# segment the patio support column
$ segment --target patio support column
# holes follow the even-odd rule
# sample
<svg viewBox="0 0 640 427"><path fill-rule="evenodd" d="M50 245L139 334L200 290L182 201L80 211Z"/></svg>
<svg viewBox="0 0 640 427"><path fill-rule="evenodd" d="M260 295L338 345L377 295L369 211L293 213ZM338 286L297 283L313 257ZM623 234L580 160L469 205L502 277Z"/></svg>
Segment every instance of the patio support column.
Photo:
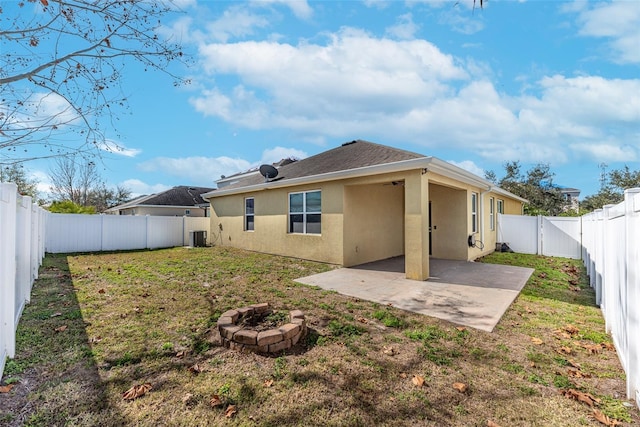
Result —
<svg viewBox="0 0 640 427"><path fill-rule="evenodd" d="M428 176L426 170L418 170L411 172L405 179L405 270L406 278L423 281L429 279L429 255L428 214Z"/></svg>

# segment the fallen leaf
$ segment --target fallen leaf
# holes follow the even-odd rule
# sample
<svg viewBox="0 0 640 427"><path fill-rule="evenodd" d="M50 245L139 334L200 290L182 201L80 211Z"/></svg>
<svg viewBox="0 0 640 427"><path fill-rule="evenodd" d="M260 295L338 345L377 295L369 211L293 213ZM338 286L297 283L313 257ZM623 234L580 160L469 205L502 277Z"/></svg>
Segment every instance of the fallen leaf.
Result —
<svg viewBox="0 0 640 427"><path fill-rule="evenodd" d="M620 424L620 422L614 419L610 418L599 410L598 409L594 409L593 414L594 418L601 423L607 426L615 426Z"/></svg>
<svg viewBox="0 0 640 427"><path fill-rule="evenodd" d="M106 292L104 288L102 288L98 290L99 295L100 294L104 294Z"/></svg>
<svg viewBox="0 0 640 427"><path fill-rule="evenodd" d="M142 396L152 389L151 383L144 383L146 384L135 385L123 393L123 400L132 400Z"/></svg>
<svg viewBox="0 0 640 427"><path fill-rule="evenodd" d="M583 347L591 354L599 354L602 349L603 348L599 345L597 344L592 345L588 344L583 344Z"/></svg>
<svg viewBox="0 0 640 427"><path fill-rule="evenodd" d="M610 351L615 351L615 346L611 343L601 343L602 348L603 348Z"/></svg>
<svg viewBox="0 0 640 427"><path fill-rule="evenodd" d="M398 353L397 352L392 346L383 346L383 353L392 356Z"/></svg>
<svg viewBox="0 0 640 427"><path fill-rule="evenodd" d="M405 379L409 376L405 373L403 371L401 374L400 372L400 377L404 379Z"/></svg>
<svg viewBox="0 0 640 427"><path fill-rule="evenodd" d="M226 410L225 413L225 417L230 418L231 418L237 413L236 406L234 405L229 405Z"/></svg>
<svg viewBox="0 0 640 427"><path fill-rule="evenodd" d="M93 337L90 339L90 343L94 344L99 342L103 339L102 338L101 336L96 336L98 337Z"/></svg>
<svg viewBox="0 0 640 427"><path fill-rule="evenodd" d="M590 374L584 373L581 371L577 369L574 369L571 368L567 369L567 372L570 377L583 378L590 378L591 376Z"/></svg>
<svg viewBox="0 0 640 427"><path fill-rule="evenodd" d="M9 393L11 390L15 385L16 384L7 384L9 385L1 386L0 387L0 393Z"/></svg>
<svg viewBox="0 0 640 427"><path fill-rule="evenodd" d="M571 335L575 335L579 333L579 329L573 325L569 325L565 326L564 330Z"/></svg>
<svg viewBox="0 0 640 427"><path fill-rule="evenodd" d="M572 349L570 347L564 346L562 347L561 347L559 352L563 354L570 354L572 353Z"/></svg>
<svg viewBox="0 0 640 427"><path fill-rule="evenodd" d="M553 334L556 338L563 339L570 339L571 337L571 335L564 331L559 329L555 330L554 330Z"/></svg>
<svg viewBox="0 0 640 427"><path fill-rule="evenodd" d="M197 364L195 364L188 368L191 373L197 374L201 372L202 372L202 368Z"/></svg>
<svg viewBox="0 0 640 427"><path fill-rule="evenodd" d="M536 345L541 345L543 344L543 340L539 338L535 337L531 337L531 342Z"/></svg>
<svg viewBox="0 0 640 427"><path fill-rule="evenodd" d="M40 0L42 5L46 7L48 6L48 0Z"/></svg>
<svg viewBox="0 0 640 427"><path fill-rule="evenodd" d="M182 401L182 402L186 404L190 402L192 400L193 396L193 394L191 393L187 393L183 396Z"/></svg>
<svg viewBox="0 0 640 427"><path fill-rule="evenodd" d="M568 359L570 360L567 360L568 364L573 367L579 369L581 369L581 365L573 360L572 359Z"/></svg>
<svg viewBox="0 0 640 427"><path fill-rule="evenodd" d="M425 381L424 377L418 375L414 375L412 379L413 384L419 387L421 387L423 386Z"/></svg>
<svg viewBox="0 0 640 427"><path fill-rule="evenodd" d="M459 382L455 382L457 383L453 383L453 388L457 390L462 393L464 393L468 390L468 386L466 384Z"/></svg>
<svg viewBox="0 0 640 427"><path fill-rule="evenodd" d="M461 332L463 332L467 330L467 328L462 326L460 326L456 327L457 330Z"/></svg>
<svg viewBox="0 0 640 427"><path fill-rule="evenodd" d="M62 313L60 312L55 312L57 313L52 313L54 314L50 315L51 318L56 317L62 316Z"/></svg>
<svg viewBox="0 0 640 427"><path fill-rule="evenodd" d="M487 420L487 427L499 427L501 426L496 423L490 420Z"/></svg>
<svg viewBox="0 0 640 427"><path fill-rule="evenodd" d="M61 332L65 331L68 327L67 325L63 325L55 329L55 332Z"/></svg>
<svg viewBox="0 0 640 427"><path fill-rule="evenodd" d="M186 355L186 351L182 350L176 353L176 357L178 358L182 358Z"/></svg>
<svg viewBox="0 0 640 427"><path fill-rule="evenodd" d="M222 405L222 401L219 395L215 394L216 395L213 395L209 402L210 406L214 407Z"/></svg>
<svg viewBox="0 0 640 427"><path fill-rule="evenodd" d="M360 322L364 324L368 323L367 319L363 317L359 317L356 319Z"/></svg>
<svg viewBox="0 0 640 427"><path fill-rule="evenodd" d="M134 309L135 312L138 313L140 312L140 307L138 306L137 305Z"/></svg>
<svg viewBox="0 0 640 427"><path fill-rule="evenodd" d="M271 387L273 385L274 381L271 379L269 380L265 380L263 384L266 387Z"/></svg>
<svg viewBox="0 0 640 427"><path fill-rule="evenodd" d="M573 389L565 389L561 390L561 394L569 398L574 399L578 401L586 404L591 407L592 407L596 404L600 403L600 400L596 398L592 395L588 393L581 392L577 390Z"/></svg>

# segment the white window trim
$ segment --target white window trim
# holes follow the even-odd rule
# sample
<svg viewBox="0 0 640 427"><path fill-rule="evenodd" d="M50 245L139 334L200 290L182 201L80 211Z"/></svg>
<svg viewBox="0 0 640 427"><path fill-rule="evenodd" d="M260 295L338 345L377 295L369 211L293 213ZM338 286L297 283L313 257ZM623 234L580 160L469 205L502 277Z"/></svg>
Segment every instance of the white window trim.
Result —
<svg viewBox="0 0 640 427"><path fill-rule="evenodd" d="M500 199L498 199L497 202L497 213L502 214L504 214L504 200Z"/></svg>
<svg viewBox="0 0 640 427"><path fill-rule="evenodd" d="M495 224L496 226L495 219L495 201L494 197L490 197L489 210L490 230L493 231L495 230Z"/></svg>
<svg viewBox="0 0 640 427"><path fill-rule="evenodd" d="M317 212L315 211L307 211L307 194L310 193L320 192L320 198L322 201L322 192L319 188L315 190L300 191L288 193L288 207L287 226L287 230L288 234L296 234L313 235L318 236L322 233L309 233L307 230L307 214L317 214L321 215L320 223L320 227L322 230L322 211ZM303 232L296 232L290 231L291 215L303 215ZM303 208L302 212L291 212L291 196L296 194L303 194Z"/></svg>
<svg viewBox="0 0 640 427"><path fill-rule="evenodd" d="M472 229L472 233L477 233L478 231L478 193L472 191L471 196L471 211Z"/></svg>
<svg viewBox="0 0 640 427"><path fill-rule="evenodd" d="M255 231L255 198L253 197L247 197L245 198L244 199L244 231L252 232ZM247 211L247 201L249 200L253 200L254 213L252 214L248 214ZM248 229L247 224L248 224L247 219L250 217L254 218L253 219L253 229Z"/></svg>
<svg viewBox="0 0 640 427"><path fill-rule="evenodd" d="M191 211L189 210L191 209L185 209L185 216L190 216Z"/></svg>

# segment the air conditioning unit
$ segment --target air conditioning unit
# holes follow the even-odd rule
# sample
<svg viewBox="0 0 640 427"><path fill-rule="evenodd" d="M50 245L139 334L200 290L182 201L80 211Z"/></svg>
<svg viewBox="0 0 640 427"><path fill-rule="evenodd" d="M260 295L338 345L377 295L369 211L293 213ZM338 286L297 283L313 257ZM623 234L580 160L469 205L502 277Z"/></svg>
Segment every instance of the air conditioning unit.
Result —
<svg viewBox="0 0 640 427"><path fill-rule="evenodd" d="M192 247L205 247L206 245L206 236L207 232L204 230L198 230L194 231L190 231L189 234L189 246Z"/></svg>

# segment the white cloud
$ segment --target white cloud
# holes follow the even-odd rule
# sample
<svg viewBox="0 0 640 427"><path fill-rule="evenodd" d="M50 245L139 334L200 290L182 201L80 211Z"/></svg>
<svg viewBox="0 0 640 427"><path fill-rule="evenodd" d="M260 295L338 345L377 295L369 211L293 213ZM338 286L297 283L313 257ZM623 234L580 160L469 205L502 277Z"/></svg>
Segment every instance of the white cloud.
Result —
<svg viewBox="0 0 640 427"><path fill-rule="evenodd" d="M590 157L597 159L603 162L631 162L640 160L640 148L627 145L623 145L604 143L577 143L571 145L571 148L577 152L584 152Z"/></svg>
<svg viewBox="0 0 640 427"><path fill-rule="evenodd" d="M265 17L254 14L244 7L238 6L232 6L223 12L222 16L207 25L207 30L212 38L217 41L226 42L231 38L245 37L254 34L254 29L269 27L269 22Z"/></svg>
<svg viewBox="0 0 640 427"><path fill-rule="evenodd" d="M615 62L624 63L640 63L640 1L613 1L611 2L579 2L574 4L572 8L565 8L564 11L578 13L577 21L580 27L578 35L608 39L608 52L612 55Z"/></svg>
<svg viewBox="0 0 640 427"><path fill-rule="evenodd" d="M456 161L449 160L448 163L450 163L461 168L478 176L484 178L484 170L478 166L471 160L466 160L458 162Z"/></svg>
<svg viewBox="0 0 640 427"><path fill-rule="evenodd" d="M262 164L270 164L275 163L283 159L290 158L294 158L300 160L309 156L306 152L297 149L291 148L287 148L278 146L271 149L263 150L262 157L259 163Z"/></svg>
<svg viewBox="0 0 640 427"><path fill-rule="evenodd" d="M136 197L153 194L165 191L173 187L161 184L148 184L140 180L136 179L128 179L119 184L121 186L131 191L131 196Z"/></svg>
<svg viewBox="0 0 640 427"><path fill-rule="evenodd" d="M385 33L393 38L403 40L409 40L414 38L416 33L420 27L413 20L411 12L398 17L396 20L396 24L386 29Z"/></svg>
<svg viewBox="0 0 640 427"><path fill-rule="evenodd" d="M143 171L149 172L156 171L162 171L168 174L190 181L184 184L192 184L206 187L209 186L213 187L216 180L220 179L221 175L229 175L244 171L250 168L251 164L247 161L243 159L224 157L212 158L204 157L169 158L165 157L159 157L141 163L137 166Z"/></svg>
<svg viewBox="0 0 640 427"><path fill-rule="evenodd" d="M193 107L204 115L220 118L236 126L258 130L285 129L303 141L320 144L332 139L378 139L387 143L411 143L429 147L468 150L493 161L522 160L557 164L575 159L600 161L595 150L584 150L583 145L606 143L614 147L624 147L628 142L637 140L637 124L640 120L640 98L629 95L640 92L640 79L612 79L586 75L575 77L552 75L535 82L525 81L523 95L511 96L499 92L490 79L496 75L487 64L452 57L425 40L395 40L375 37L359 29L343 28L337 33L327 34L326 44L302 42L297 45L270 41L203 45L200 50L206 73L212 76L233 76L238 82L234 87L210 86L191 99Z"/></svg>
<svg viewBox="0 0 640 427"><path fill-rule="evenodd" d="M281 4L287 6L292 12L295 16L301 19L309 19L313 14L313 9L309 5L306 0L253 0L252 3L253 5L260 6L276 4Z"/></svg>
<svg viewBox="0 0 640 427"><path fill-rule="evenodd" d="M124 144L111 140L107 139L98 145L98 148L109 153L116 154L121 156L133 158L142 152L142 150L133 148L127 148Z"/></svg>

